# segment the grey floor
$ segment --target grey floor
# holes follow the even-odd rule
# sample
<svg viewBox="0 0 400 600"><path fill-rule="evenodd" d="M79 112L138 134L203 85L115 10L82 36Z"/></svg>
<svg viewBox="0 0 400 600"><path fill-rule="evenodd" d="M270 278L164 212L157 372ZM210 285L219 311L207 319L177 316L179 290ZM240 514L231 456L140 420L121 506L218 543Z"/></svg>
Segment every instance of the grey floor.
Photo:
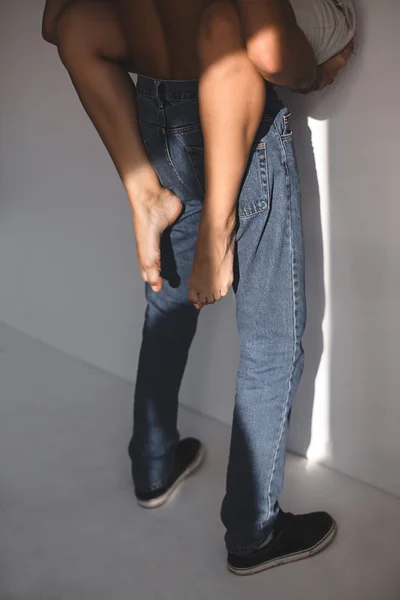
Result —
<svg viewBox="0 0 400 600"><path fill-rule="evenodd" d="M248 578L237 578L226 571L222 527L219 520L219 507L223 492L230 429L214 421L185 410L181 411L181 433L200 435L207 445L208 455L204 468L179 490L169 505L154 511L141 510L134 502L125 449L130 430L131 410L131 385L4 326L0 327L0 600L188 600L241 599L308 600L400 600L400 569L398 565L400 530L400 500L321 467L309 465L304 459L289 456L283 500L284 507L296 511L320 508L331 510L339 520L340 530L334 545L319 556Z"/></svg>

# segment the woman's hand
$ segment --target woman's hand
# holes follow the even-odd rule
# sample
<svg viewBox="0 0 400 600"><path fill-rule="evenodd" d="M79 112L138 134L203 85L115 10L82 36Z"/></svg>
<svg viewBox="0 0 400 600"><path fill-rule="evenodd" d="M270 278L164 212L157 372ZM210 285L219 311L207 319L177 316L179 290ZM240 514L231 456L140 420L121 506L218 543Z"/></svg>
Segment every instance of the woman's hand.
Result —
<svg viewBox="0 0 400 600"><path fill-rule="evenodd" d="M341 70L347 65L354 50L355 42L353 38L342 51L327 61L320 66L321 72L321 76L320 83L317 90L321 90L333 83Z"/></svg>
<svg viewBox="0 0 400 600"><path fill-rule="evenodd" d="M292 91L306 95L315 91L320 91L334 82L338 74L348 63L351 56L354 51L355 42L354 37L342 51L325 62L318 66L317 78L312 88L304 90L293 89Z"/></svg>

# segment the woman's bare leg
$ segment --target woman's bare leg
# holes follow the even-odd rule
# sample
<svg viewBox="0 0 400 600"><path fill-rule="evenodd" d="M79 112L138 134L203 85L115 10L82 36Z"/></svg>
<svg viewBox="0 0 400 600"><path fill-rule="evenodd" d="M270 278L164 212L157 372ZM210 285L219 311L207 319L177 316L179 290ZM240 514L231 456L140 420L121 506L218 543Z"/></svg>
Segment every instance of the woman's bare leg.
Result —
<svg viewBox="0 0 400 600"><path fill-rule="evenodd" d="M120 25L112 4L106 1L80 1L69 5L62 13L57 22L57 44L61 60L68 71L81 102L108 150L124 185L132 208L140 271L144 280L149 282L155 292L162 288L160 272L160 239L163 231L177 219L182 209L181 201L168 190L162 188L146 153L139 130L136 106L135 88L128 71L128 52Z"/></svg>
<svg viewBox="0 0 400 600"><path fill-rule="evenodd" d="M189 283L189 296L197 308L220 299L227 294L233 279L233 264L237 199L253 143L261 118L265 102L265 82L249 59L244 42L238 13L233 3L228 0L217 0L206 9L199 36L199 53L202 70L199 87L201 120L204 139L205 159L206 196L202 214L192 274Z"/></svg>

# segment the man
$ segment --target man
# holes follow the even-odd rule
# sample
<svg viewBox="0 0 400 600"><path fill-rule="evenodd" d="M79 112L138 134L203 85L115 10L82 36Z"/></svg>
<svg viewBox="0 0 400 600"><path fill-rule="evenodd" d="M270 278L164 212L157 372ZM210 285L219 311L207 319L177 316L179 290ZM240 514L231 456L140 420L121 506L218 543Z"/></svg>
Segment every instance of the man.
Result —
<svg viewBox="0 0 400 600"><path fill-rule="evenodd" d="M172 0L124 0L69 3L49 0L46 12L58 20L55 40L81 100L107 146L125 186L132 206L141 273L147 282L147 307L136 387L134 432L129 449L138 504L151 509L165 502L179 483L201 465L205 450L197 439L179 440L176 423L179 389L200 308L221 298L234 283L240 344L240 362L226 492L221 517L227 529L228 569L237 574L247 574L311 555L323 549L335 537L336 523L326 512L292 516L279 509L290 407L301 374L303 358L301 339L305 322L304 277L299 185L287 113L270 84L263 84L260 72L267 81L302 90L319 89L327 82L287 0L244 0L219 2ZM103 51L90 54L87 50L89 33L95 37L103 29ZM135 91L126 72L128 68L141 74ZM159 238L167 228L159 256ZM215 96L214 86L224 95ZM197 81L200 77L200 104Z"/></svg>

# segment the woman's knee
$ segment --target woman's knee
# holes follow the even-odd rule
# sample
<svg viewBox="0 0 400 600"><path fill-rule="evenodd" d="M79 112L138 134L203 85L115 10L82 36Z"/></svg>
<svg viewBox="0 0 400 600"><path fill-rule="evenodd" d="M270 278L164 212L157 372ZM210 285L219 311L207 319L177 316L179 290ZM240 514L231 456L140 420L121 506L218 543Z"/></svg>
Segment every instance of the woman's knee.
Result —
<svg viewBox="0 0 400 600"><path fill-rule="evenodd" d="M120 62L128 61L129 55L124 36L113 4L108 0L102 2L89 0L80 0L71 4L60 16L57 23L57 34L59 55L67 69L73 68L76 63L86 59L104 59Z"/></svg>
<svg viewBox="0 0 400 600"><path fill-rule="evenodd" d="M57 21L57 44L61 60L67 68L75 63L77 58L80 60L91 57L104 57L112 59L124 52L124 40L112 3L107 0L100 2L94 2L90 0L75 0L61 13Z"/></svg>
<svg viewBox="0 0 400 600"><path fill-rule="evenodd" d="M267 29L261 26L250 34L244 31L242 20L246 20L245 15L241 17L235 4L232 0L214 0L208 5L203 14L201 23L198 47L200 58L207 58L210 48L219 48L224 49L239 45L246 49L248 58L255 68L262 73L272 73L279 69L279 49L281 44L280 35L275 29ZM252 7L251 2L246 11L252 11L251 22L257 21L259 7L256 3ZM261 24L263 16L262 12L258 17Z"/></svg>
<svg viewBox="0 0 400 600"><path fill-rule="evenodd" d="M89 2L74 2L63 11L58 18L56 26L57 36L57 45L60 57L67 69L78 56L82 57L82 52L93 51L90 32L90 23L93 22L93 5Z"/></svg>

